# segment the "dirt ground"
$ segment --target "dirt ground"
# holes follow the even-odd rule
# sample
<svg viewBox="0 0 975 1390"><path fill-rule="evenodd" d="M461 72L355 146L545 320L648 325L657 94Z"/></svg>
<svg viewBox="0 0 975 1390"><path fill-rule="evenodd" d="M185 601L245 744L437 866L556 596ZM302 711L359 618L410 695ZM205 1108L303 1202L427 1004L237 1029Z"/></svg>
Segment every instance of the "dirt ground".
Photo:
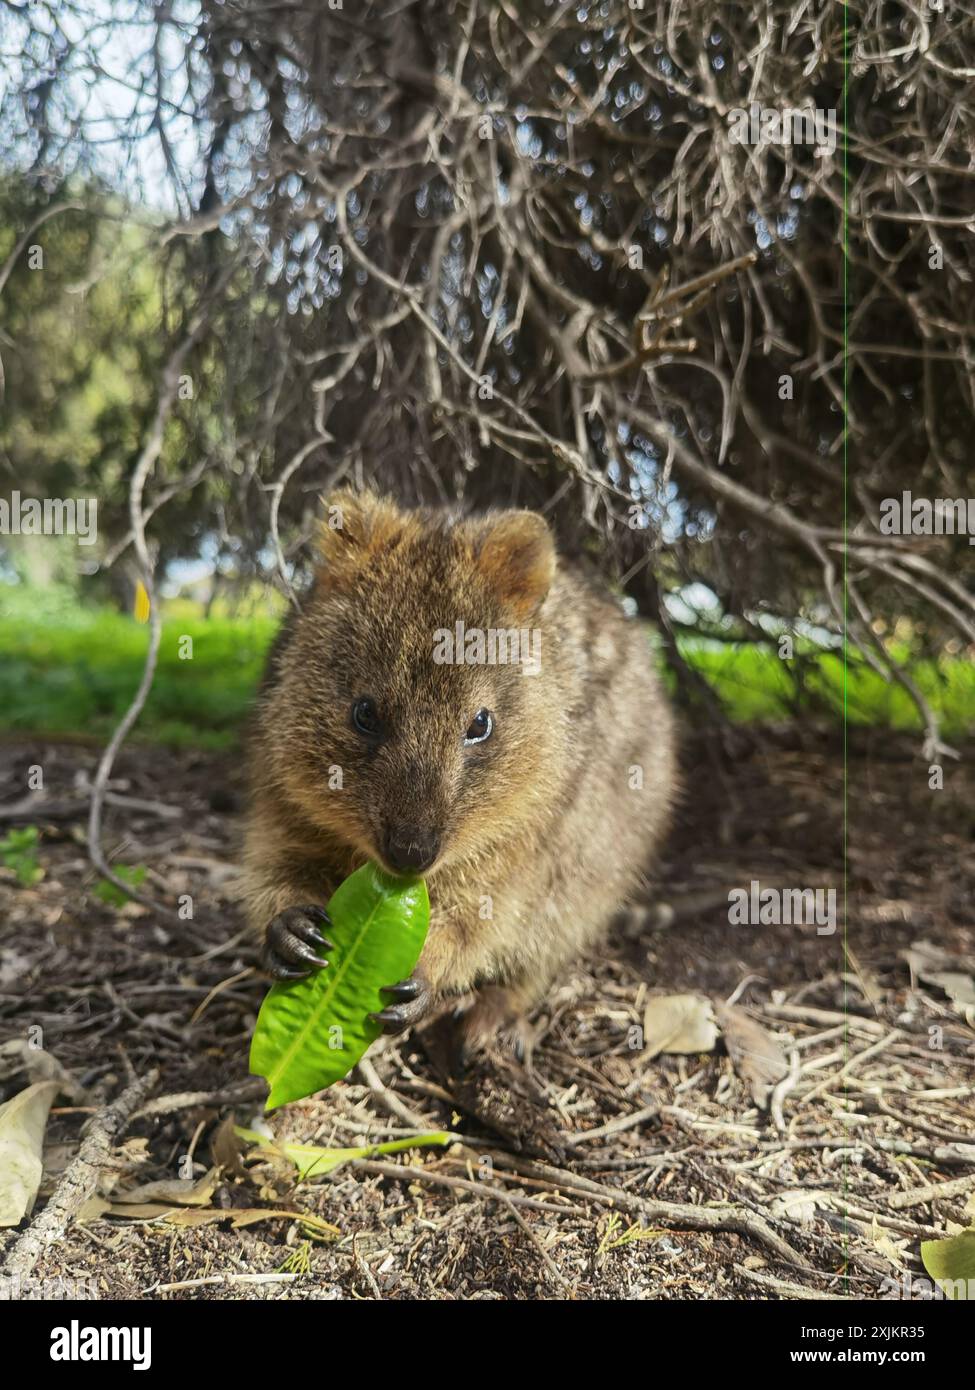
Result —
<svg viewBox="0 0 975 1390"><path fill-rule="evenodd" d="M667 1299L883 1296L908 1275L924 1277L919 1243L970 1223L964 1207L975 1187L975 1009L953 999L903 953L919 940L936 944L962 979L975 968L975 744L933 792L913 740L850 732L848 924L843 918L843 763L838 735L781 728L737 736L735 753L688 738L685 800L663 861L650 923L620 922L599 957L576 964L534 1020L534 1046L524 1064L501 1052L460 1071L450 1053L447 1018L416 1036L380 1044L347 1083L267 1117L277 1138L332 1147L365 1146L425 1131L452 1130L455 1144L345 1162L327 1175L297 1184L291 1165L234 1138L229 1124L262 1125L262 1083L246 1076L249 1038L264 989L233 897L241 796L240 759L129 746L116 765L104 840L113 860L149 865L145 891L192 895L193 918L101 901L85 851L86 785L99 751L80 743L0 744L0 814L23 797L28 766L44 767L45 794L22 820L41 826L44 879L28 889L0 867L0 1100L25 1087L28 1029L78 1086L50 1112L37 1220L79 1144L83 1125L135 1079L160 1070L148 1100L128 1121L100 1181L100 1196L34 1266L35 1278L86 1278L101 1298ZM763 886L836 888L840 922L832 935L810 926L731 926L727 892L755 880ZM657 996L699 993L716 1002L722 1036L710 1052L654 1056L639 1028ZM119 1196L127 1189L166 1179L123 1216ZM28 1224L0 1234L0 1264Z"/></svg>

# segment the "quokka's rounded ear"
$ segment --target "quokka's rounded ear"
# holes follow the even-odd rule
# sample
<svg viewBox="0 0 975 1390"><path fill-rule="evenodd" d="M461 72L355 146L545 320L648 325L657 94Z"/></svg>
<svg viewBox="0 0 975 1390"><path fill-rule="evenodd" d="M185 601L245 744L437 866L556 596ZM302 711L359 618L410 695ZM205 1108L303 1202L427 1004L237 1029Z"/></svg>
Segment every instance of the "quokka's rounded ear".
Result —
<svg viewBox="0 0 975 1390"><path fill-rule="evenodd" d="M396 542L402 536L404 517L395 504L370 491L358 493L343 489L323 498L324 513L319 527L318 544L321 576L329 583L337 583L351 578L373 557Z"/></svg>
<svg viewBox="0 0 975 1390"><path fill-rule="evenodd" d="M545 520L537 513L520 510L500 513L481 522L478 530L477 563L479 570L506 607L519 617L528 617L538 609L549 591L556 570L556 554L553 536Z"/></svg>

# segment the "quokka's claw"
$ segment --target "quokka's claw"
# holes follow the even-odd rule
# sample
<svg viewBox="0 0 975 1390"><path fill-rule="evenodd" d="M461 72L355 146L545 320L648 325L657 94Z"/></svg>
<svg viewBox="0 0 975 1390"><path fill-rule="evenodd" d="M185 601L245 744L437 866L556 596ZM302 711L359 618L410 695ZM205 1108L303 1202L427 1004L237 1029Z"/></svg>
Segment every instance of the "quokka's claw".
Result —
<svg viewBox="0 0 975 1390"><path fill-rule="evenodd" d="M384 1033L395 1034L401 1032L419 1021L427 1012L432 1002L432 997L425 981L417 974L410 978L387 987L383 987L380 992L396 1001L370 1017L382 1026Z"/></svg>
<svg viewBox="0 0 975 1390"><path fill-rule="evenodd" d="M286 909L271 921L266 932L262 961L265 970L276 980L292 980L306 977L314 969L324 968L328 963L315 948L335 949L321 931L317 923L330 923L330 919L324 909L316 905Z"/></svg>

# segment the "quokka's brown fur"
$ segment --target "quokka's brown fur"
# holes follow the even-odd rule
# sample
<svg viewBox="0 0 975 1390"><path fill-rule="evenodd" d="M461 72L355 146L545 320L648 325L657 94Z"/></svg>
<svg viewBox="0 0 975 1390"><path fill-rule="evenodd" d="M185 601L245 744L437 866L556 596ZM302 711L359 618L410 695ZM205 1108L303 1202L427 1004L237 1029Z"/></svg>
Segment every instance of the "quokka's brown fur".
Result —
<svg viewBox="0 0 975 1390"><path fill-rule="evenodd" d="M440 511L406 511L372 495L338 494L329 500L316 584L275 645L259 704L251 761L252 792L245 847L246 900L251 923L261 932L286 909L324 903L350 871L371 859L381 863L390 828L439 836L441 849L427 876L432 924L418 969L434 998L480 989L470 1021L472 1037L512 1020L536 1002L567 961L593 944L616 911L638 887L667 823L676 788L674 721L652 664L647 634L614 600L557 558L550 530L538 514L513 510L458 522ZM528 676L520 665L438 664L433 659L436 629L454 630L459 619L470 629L537 629L541 638L540 671ZM353 726L349 711L361 696L372 699L383 720L383 740L366 740ZM494 731L484 743L465 746L465 733L482 707L493 714Z"/></svg>

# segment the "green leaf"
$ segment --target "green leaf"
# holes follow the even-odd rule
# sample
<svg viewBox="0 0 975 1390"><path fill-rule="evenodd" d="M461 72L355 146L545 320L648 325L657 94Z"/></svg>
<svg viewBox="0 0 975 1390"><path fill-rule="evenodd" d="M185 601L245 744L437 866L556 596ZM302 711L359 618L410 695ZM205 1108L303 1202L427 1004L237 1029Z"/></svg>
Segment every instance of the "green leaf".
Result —
<svg viewBox="0 0 975 1390"><path fill-rule="evenodd" d="M131 896L108 879L101 879L94 889L95 896L107 905L121 907L131 900ZM113 871L119 879L137 889L145 879L147 869L145 865L128 866L120 864L113 866Z"/></svg>
<svg viewBox="0 0 975 1390"><path fill-rule="evenodd" d="M27 888L44 878L44 870L39 866L37 848L40 833L36 826L31 826L18 830L11 830L0 842L0 862L14 872L20 885Z"/></svg>
<svg viewBox="0 0 975 1390"><path fill-rule="evenodd" d="M447 1146L458 1137L447 1131L432 1132L366 1146L333 1149L272 1140L257 1132L236 1125L233 1130L240 1138L256 1144L266 1150L287 1158L297 1166L299 1181L328 1174L341 1164L350 1160L400 1152L414 1147Z"/></svg>
<svg viewBox="0 0 975 1390"><path fill-rule="evenodd" d="M965 1300L975 1298L975 1226L947 1239L921 1242L921 1258L926 1270L948 1299L958 1299Z"/></svg>
<svg viewBox="0 0 975 1390"><path fill-rule="evenodd" d="M0 854L5 854L9 852L20 853L27 851L36 845L39 839L39 831L37 826L30 826L20 829L12 829L0 842Z"/></svg>
<svg viewBox="0 0 975 1390"><path fill-rule="evenodd" d="M265 1077L271 1087L266 1109L306 1097L346 1076L382 1030L368 1015L387 1006L380 989L410 977L420 956L429 925L429 900L424 880L393 878L371 863L356 871L339 886L327 906L331 921L325 932L336 948L328 953L329 965L302 980L275 983L262 1003L250 1051L250 1072Z"/></svg>

